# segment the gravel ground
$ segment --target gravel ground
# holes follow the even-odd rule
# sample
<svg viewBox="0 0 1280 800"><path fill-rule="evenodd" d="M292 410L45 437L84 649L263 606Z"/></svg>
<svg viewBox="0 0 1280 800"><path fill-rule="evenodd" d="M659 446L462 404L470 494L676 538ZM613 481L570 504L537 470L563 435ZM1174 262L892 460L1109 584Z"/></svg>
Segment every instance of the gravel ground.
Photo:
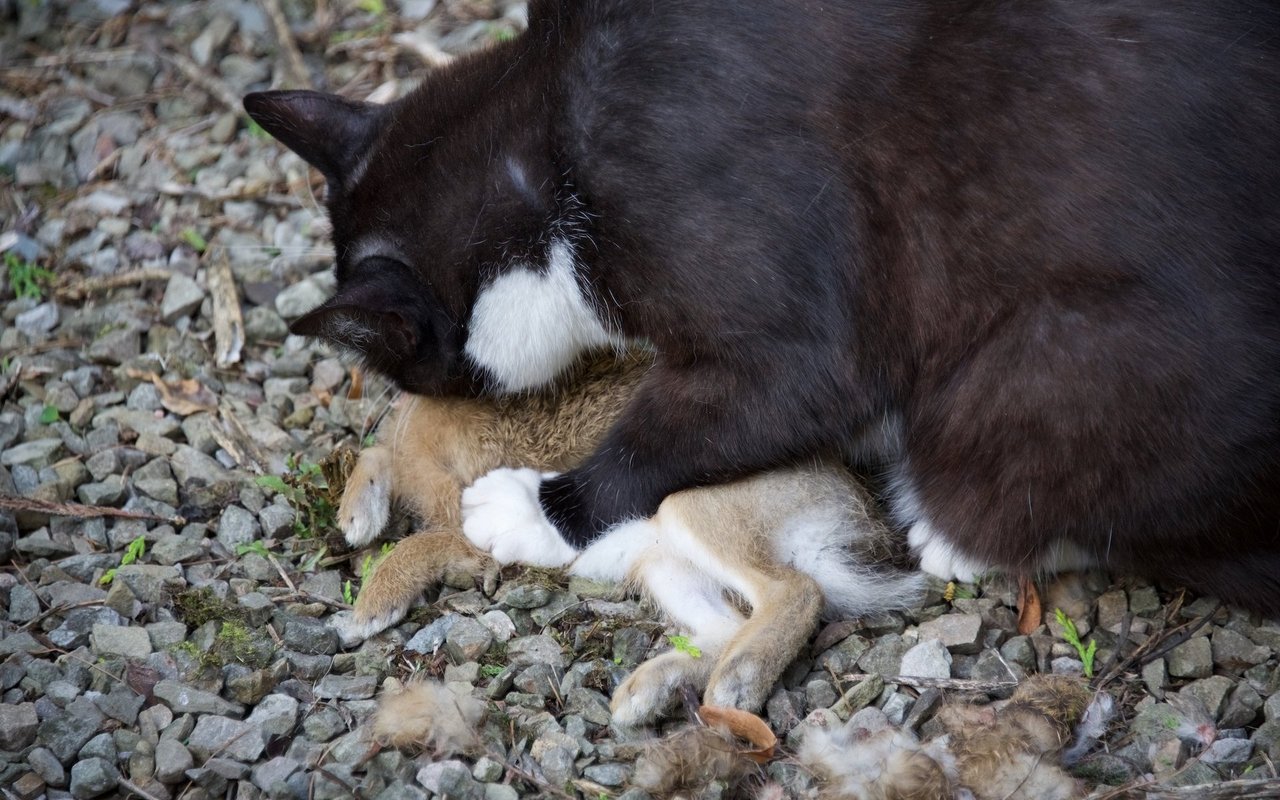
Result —
<svg viewBox="0 0 1280 800"><path fill-rule="evenodd" d="M637 662L670 646L652 610L605 587L538 571L505 570L495 584L464 576L426 598L405 623L367 643L343 643L325 620L349 604L379 547L351 554L332 530L333 496L346 446L359 447L390 400L387 389L372 378L356 389L348 368L317 344L287 335L286 323L323 299L333 286L318 177L246 122L237 99L248 90L311 85L361 97L393 97L453 54L519 30L524 5L498 0L309 0L178 2L0 0L0 496L0 686L0 790L10 797L383 798L647 797L629 784L644 738L610 727L608 693ZM763 796L816 796L814 783L789 755L807 716L877 706L893 721L927 733L940 696L1007 697L1003 683L1036 671L1079 675L1085 666L1052 612L1061 608L1096 649L1093 683L1115 696L1120 710L1098 748L1074 769L1085 791L1101 796L1211 796L1177 786L1215 784L1222 797L1264 796L1280 751L1280 625L1146 583L1085 574L1042 586L1044 624L1018 626L1018 587L1000 578L934 592L920 611L830 624L785 675L763 714L785 745L748 785ZM448 758L371 748L367 722L380 689L411 676L433 676L487 704L482 755ZM1191 749L1173 731L1183 718L1212 726L1213 744ZM689 795L726 798L747 792L712 781ZM892 681L903 673L935 677L940 689Z"/></svg>

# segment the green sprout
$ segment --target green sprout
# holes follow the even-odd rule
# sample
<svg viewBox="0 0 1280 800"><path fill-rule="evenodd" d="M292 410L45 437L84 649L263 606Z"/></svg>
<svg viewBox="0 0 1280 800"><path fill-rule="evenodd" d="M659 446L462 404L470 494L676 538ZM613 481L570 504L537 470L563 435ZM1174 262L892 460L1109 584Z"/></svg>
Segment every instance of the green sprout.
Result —
<svg viewBox="0 0 1280 800"><path fill-rule="evenodd" d="M194 228L186 228L180 234L180 238L198 253L203 253L207 249L208 244L205 238Z"/></svg>
<svg viewBox="0 0 1280 800"><path fill-rule="evenodd" d="M1085 677L1093 678L1093 670L1097 647L1097 640L1091 639L1087 646L1082 643L1078 630L1072 620L1060 608L1055 610L1055 618L1063 630L1063 637L1067 643L1071 644L1079 655L1084 667Z"/></svg>
<svg viewBox="0 0 1280 800"><path fill-rule="evenodd" d="M45 289L53 280L55 276L53 272L23 259L13 252L7 252L4 256L4 263L7 270L9 284L13 291L16 298L42 300Z"/></svg>
<svg viewBox="0 0 1280 800"><path fill-rule="evenodd" d="M145 539L142 535L132 541L126 548L124 553L122 554L119 566L121 567L133 564L145 555ZM117 568L111 568L106 571L100 580L101 585L107 585L111 584L117 572Z"/></svg>
<svg viewBox="0 0 1280 800"><path fill-rule="evenodd" d="M249 543L236 545L235 552L238 557L242 557L250 553L258 555L265 559L269 557L269 552L264 543L258 539Z"/></svg>
<svg viewBox="0 0 1280 800"><path fill-rule="evenodd" d="M701 658L702 654L700 648L696 647L687 636L679 635L669 635L666 637L676 651L684 653L695 659Z"/></svg>

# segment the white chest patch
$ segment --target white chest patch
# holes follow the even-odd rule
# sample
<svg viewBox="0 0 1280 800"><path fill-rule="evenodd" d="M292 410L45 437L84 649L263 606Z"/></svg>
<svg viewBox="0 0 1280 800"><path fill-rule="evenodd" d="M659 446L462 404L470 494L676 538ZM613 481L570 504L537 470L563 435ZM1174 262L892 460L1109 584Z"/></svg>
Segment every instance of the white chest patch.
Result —
<svg viewBox="0 0 1280 800"><path fill-rule="evenodd" d="M548 269L543 273L521 267L511 269L482 290L472 311L465 353L474 363L486 369L504 391L513 392L539 387L550 382L585 350L615 343L619 339L608 332L578 286L572 249L566 241L555 241L550 248Z"/></svg>

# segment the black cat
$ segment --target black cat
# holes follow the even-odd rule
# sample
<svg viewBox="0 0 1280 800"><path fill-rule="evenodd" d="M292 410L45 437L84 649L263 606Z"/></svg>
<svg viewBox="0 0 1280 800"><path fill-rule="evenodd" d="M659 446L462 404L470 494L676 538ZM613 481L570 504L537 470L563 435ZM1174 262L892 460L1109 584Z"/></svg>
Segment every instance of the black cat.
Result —
<svg viewBox="0 0 1280 800"><path fill-rule="evenodd" d="M553 545L536 499L569 543L580 547L616 521L651 513L669 492L827 453L888 465L893 509L931 572L968 574L988 563L1023 572L1075 557L1170 578L1269 613L1280 609L1280 8L1270 0L889 1L534 0L526 34L440 70L404 100L378 107L315 93L271 92L245 98L253 119L326 174L337 255L338 296L293 326L351 348L411 393L518 391L546 383L584 349L623 340L651 342L658 363L603 445L579 469L548 479L495 474L472 489L468 512L491 528L473 537L528 536L533 549Z"/></svg>

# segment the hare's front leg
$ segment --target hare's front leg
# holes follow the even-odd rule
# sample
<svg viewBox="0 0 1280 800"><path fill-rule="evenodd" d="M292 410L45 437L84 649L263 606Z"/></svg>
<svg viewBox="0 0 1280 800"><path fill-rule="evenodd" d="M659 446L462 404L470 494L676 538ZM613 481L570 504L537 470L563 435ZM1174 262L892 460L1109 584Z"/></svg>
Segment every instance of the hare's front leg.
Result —
<svg viewBox="0 0 1280 800"><path fill-rule="evenodd" d="M393 494L392 453L387 447L375 446L361 451L353 471L348 477L339 507L338 522L348 544L354 548L364 547L381 535L389 520Z"/></svg>

